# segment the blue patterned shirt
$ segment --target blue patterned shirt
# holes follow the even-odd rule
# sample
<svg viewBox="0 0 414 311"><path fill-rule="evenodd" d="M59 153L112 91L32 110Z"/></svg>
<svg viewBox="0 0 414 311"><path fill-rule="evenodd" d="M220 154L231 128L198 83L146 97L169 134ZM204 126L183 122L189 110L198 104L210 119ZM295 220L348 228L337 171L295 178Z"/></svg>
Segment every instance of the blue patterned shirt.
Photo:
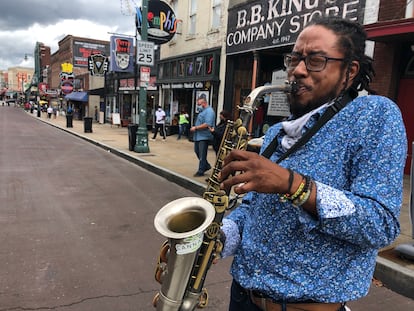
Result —
<svg viewBox="0 0 414 311"><path fill-rule="evenodd" d="M340 302L354 300L367 294L375 266L378 249L390 244L400 233L399 217L403 191L403 168L405 163L407 148L405 129L399 109L392 101L384 97L371 95L356 98L324 125L304 146L279 164L297 172L308 175L315 181L317 192L316 206L319 217L315 218L301 208L295 207L290 202L280 202L278 194L264 194L253 192L246 194L241 205L223 220L223 230L227 236L223 256L235 255L230 273L244 288L258 290L277 300L313 300L323 302ZM262 152L276 135L281 139L285 134L279 123L269 128L264 140ZM313 115L305 125L303 132L310 128L325 110ZM270 160L276 161L283 152L280 143Z"/></svg>

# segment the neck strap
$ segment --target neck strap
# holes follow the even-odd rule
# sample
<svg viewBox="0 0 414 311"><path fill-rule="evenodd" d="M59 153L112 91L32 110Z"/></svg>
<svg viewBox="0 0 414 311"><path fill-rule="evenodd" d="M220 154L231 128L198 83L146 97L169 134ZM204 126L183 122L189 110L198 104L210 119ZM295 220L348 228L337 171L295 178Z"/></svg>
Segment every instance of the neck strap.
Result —
<svg viewBox="0 0 414 311"><path fill-rule="evenodd" d="M329 106L317 122L290 148L283 154L281 156L275 163L279 163L301 147L302 146L307 143L314 134L338 112L349 103L352 99L348 93L336 100L333 104ZM278 144L278 136L276 135L275 137L261 155L268 158L272 155L276 148Z"/></svg>

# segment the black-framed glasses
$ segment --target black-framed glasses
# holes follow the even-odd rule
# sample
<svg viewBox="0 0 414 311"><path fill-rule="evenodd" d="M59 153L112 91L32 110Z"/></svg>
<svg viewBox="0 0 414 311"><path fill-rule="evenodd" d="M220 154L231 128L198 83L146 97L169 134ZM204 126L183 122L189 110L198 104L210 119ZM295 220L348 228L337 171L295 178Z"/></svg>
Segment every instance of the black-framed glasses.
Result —
<svg viewBox="0 0 414 311"><path fill-rule="evenodd" d="M309 54L305 56L295 53L288 53L284 55L284 64L287 69L290 70L294 68L299 65L299 63L303 60L308 71L317 72L324 70L328 61L344 61L344 58L338 58L328 57L323 55L317 54Z"/></svg>

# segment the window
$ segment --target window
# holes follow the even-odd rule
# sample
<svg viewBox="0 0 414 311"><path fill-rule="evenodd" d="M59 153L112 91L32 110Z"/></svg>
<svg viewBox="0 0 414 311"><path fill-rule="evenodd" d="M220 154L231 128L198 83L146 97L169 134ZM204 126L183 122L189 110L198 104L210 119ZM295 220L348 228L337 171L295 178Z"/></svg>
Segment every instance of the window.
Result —
<svg viewBox="0 0 414 311"><path fill-rule="evenodd" d="M211 27L212 29L216 29L220 28L221 20L221 10L222 0L212 0L212 16Z"/></svg>
<svg viewBox="0 0 414 311"><path fill-rule="evenodd" d="M197 4L197 0L190 0L189 5L190 3L189 12L189 17L188 34L191 35L195 35L196 33L196 20Z"/></svg>

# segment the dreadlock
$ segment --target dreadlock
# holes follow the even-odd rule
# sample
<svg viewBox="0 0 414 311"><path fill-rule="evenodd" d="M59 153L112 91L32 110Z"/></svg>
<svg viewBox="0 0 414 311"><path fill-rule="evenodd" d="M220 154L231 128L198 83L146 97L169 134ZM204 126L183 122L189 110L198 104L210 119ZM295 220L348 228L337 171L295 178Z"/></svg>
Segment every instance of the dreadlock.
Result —
<svg viewBox="0 0 414 311"><path fill-rule="evenodd" d="M374 90L370 88L369 83L373 80L375 73L373 66L373 59L365 54L365 48L367 37L366 33L362 26L358 23L336 17L319 17L311 21L308 25L320 25L334 32L339 38L338 43L345 54L344 57L345 59L344 66L347 66L347 80L349 77L349 68L352 61L358 61L360 65L360 69L352 84L348 90L349 94L353 98L357 97L359 91L364 90L371 94L377 94Z"/></svg>

